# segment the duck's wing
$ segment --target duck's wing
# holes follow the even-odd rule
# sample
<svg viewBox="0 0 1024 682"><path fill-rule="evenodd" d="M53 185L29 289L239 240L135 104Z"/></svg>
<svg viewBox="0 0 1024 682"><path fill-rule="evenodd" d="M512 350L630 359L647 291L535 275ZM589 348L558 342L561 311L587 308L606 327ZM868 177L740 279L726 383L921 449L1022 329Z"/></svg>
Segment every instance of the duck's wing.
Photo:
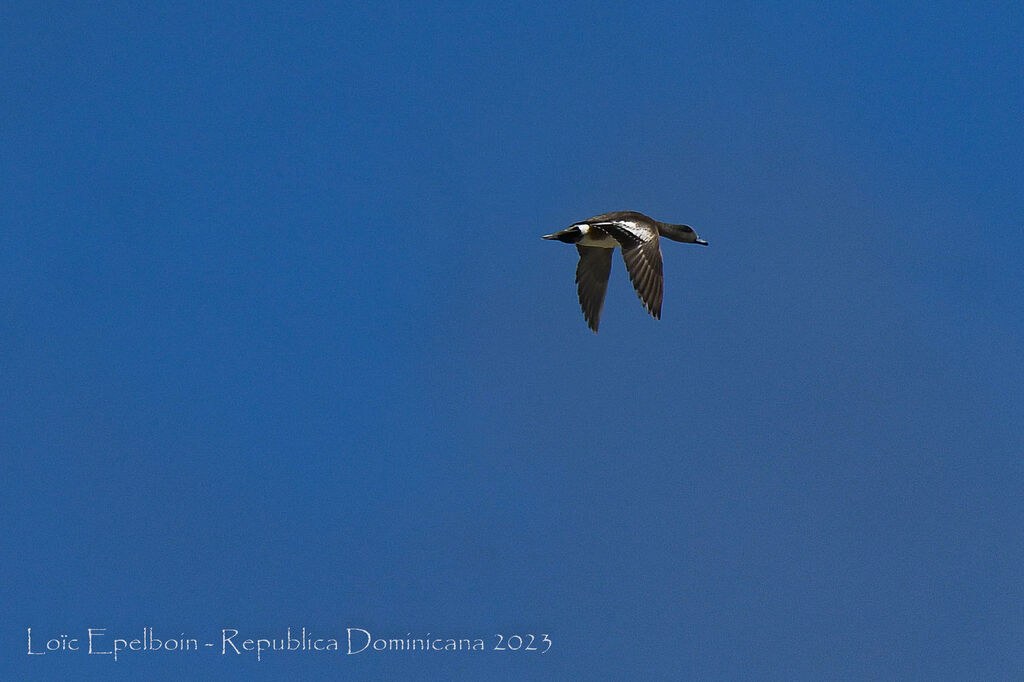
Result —
<svg viewBox="0 0 1024 682"><path fill-rule="evenodd" d="M624 260L632 283L647 311L656 319L660 319L663 294L663 264L657 228L655 224L646 220L628 219L621 219L589 223L594 226L599 227L615 238L621 247Z"/></svg>
<svg viewBox="0 0 1024 682"><path fill-rule="evenodd" d="M612 261L612 254L615 249L576 245L580 256L576 272L576 280L580 304L585 318L591 330L597 332L606 292Z"/></svg>

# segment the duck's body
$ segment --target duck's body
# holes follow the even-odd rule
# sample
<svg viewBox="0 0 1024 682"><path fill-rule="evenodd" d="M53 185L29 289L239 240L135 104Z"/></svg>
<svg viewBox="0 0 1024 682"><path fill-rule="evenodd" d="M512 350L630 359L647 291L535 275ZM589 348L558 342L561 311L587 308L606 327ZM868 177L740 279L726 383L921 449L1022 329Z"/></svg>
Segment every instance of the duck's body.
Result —
<svg viewBox="0 0 1024 682"><path fill-rule="evenodd" d="M621 247L629 276L644 306L656 319L660 319L663 290L662 260L659 237L663 236L675 241L707 245L689 226L663 223L635 211L620 211L595 216L575 224L564 230L542 237L576 245L580 256L576 274L580 304L589 327L597 332L612 262L612 253L615 247Z"/></svg>
<svg viewBox="0 0 1024 682"><path fill-rule="evenodd" d="M581 238L575 243L580 246L588 246L612 249L619 245L615 239L610 233L599 227L596 227L586 223L573 226L580 231ZM543 238L550 238L549 235Z"/></svg>

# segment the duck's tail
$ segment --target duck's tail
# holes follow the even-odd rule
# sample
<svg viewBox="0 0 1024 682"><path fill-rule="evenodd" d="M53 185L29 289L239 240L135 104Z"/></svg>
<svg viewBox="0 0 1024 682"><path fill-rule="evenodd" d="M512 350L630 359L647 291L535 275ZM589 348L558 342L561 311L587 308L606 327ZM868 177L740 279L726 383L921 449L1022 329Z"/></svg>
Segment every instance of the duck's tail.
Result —
<svg viewBox="0 0 1024 682"><path fill-rule="evenodd" d="M577 243L583 236L582 231L577 227L573 227L551 234L542 236L543 239L554 240L558 240L567 243Z"/></svg>

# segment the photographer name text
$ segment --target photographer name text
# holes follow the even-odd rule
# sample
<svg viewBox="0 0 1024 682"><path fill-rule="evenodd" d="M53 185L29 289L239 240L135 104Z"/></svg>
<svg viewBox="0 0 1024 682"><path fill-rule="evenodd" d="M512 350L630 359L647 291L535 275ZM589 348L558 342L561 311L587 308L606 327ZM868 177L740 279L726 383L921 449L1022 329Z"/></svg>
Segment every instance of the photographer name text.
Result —
<svg viewBox="0 0 1024 682"><path fill-rule="evenodd" d="M378 636L363 628L347 626L342 633L319 633L305 627L297 628L288 627L276 636L254 635L232 628L222 628L218 636L213 639L188 636L184 633L172 634L154 632L154 627L146 626L128 636L112 632L107 628L88 628L81 635L43 632L27 627L27 655L32 656L57 655L87 655L108 656L115 662L128 655L151 654L195 654L205 651L221 655L251 656L258 662L273 653L342 653L352 655L393 652L480 652L485 651L542 654L551 649L552 641L547 633L497 633L482 637L450 637L430 633Z"/></svg>

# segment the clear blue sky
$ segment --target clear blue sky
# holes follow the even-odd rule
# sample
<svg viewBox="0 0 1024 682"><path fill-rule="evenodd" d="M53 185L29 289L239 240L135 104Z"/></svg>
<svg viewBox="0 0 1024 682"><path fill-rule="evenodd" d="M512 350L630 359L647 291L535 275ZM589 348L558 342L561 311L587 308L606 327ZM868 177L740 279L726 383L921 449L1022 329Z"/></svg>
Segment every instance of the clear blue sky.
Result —
<svg viewBox="0 0 1024 682"><path fill-rule="evenodd" d="M1024 66L1022 5L755 3L402 4L108 3L101 7L17 2L0 9L0 380L1 678L438 679L915 679L1019 677L1024 667L1024 276ZM141 653L125 657L26 654L26 627L44 636L101 628L130 639L143 629L216 641L222 628L279 639L289 625L340 638L348 626L387 636L485 637L548 632L550 652L286 654L236 656ZM645 315L616 256L600 335L587 331L573 288L574 249L538 237L594 214L623 208L694 226L711 247L664 243L666 286L663 321Z"/></svg>

